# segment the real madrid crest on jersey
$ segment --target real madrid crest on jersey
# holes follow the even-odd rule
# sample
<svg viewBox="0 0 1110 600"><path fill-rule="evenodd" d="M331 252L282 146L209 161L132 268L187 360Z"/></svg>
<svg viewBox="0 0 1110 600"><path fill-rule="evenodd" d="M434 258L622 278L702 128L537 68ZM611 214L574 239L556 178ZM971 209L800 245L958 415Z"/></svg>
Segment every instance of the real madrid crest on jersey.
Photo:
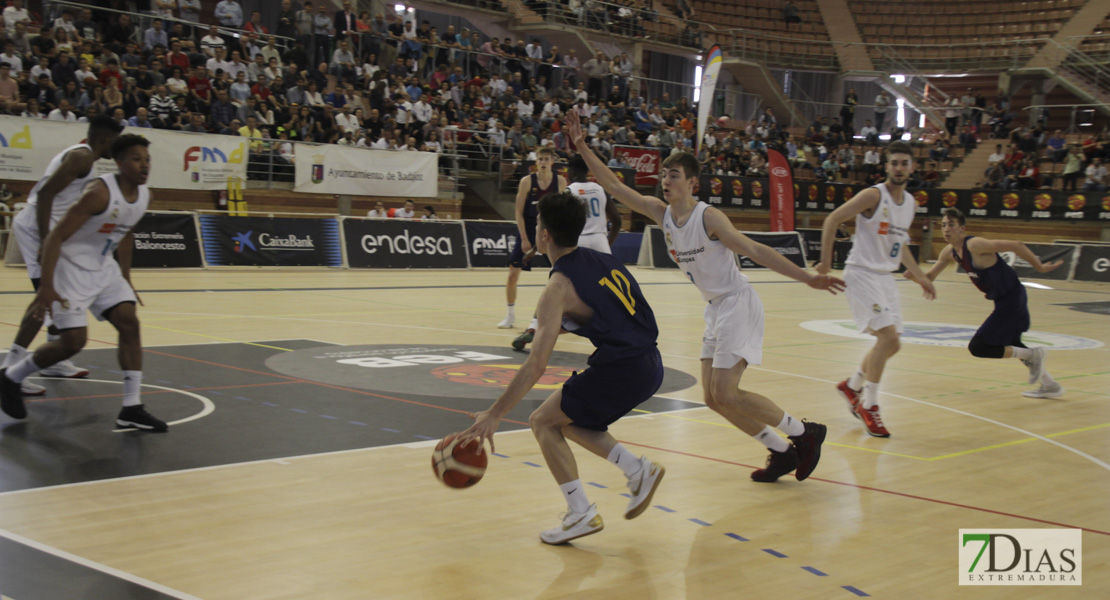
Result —
<svg viewBox="0 0 1110 600"><path fill-rule="evenodd" d="M119 209L118 207L113 209L110 215L111 219L115 220L119 218Z"/></svg>

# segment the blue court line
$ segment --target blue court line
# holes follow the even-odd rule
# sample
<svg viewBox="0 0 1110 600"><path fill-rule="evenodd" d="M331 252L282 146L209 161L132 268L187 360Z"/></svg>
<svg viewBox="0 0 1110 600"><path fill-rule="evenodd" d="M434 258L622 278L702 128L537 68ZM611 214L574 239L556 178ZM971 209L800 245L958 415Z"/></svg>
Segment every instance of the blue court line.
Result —
<svg viewBox="0 0 1110 600"><path fill-rule="evenodd" d="M787 558L787 555L778 552L772 549L761 549L765 552L779 558Z"/></svg>
<svg viewBox="0 0 1110 600"><path fill-rule="evenodd" d="M350 424L361 426L369 426L365 423L364 423L356 421L349 421Z"/></svg>
<svg viewBox="0 0 1110 600"><path fill-rule="evenodd" d="M842 588L855 594L861 597L870 597L870 595L852 586L841 586Z"/></svg>
<svg viewBox="0 0 1110 600"><path fill-rule="evenodd" d="M290 411L304 414L307 414L309 411L301 409L293 408L290 409Z"/></svg>
<svg viewBox="0 0 1110 600"><path fill-rule="evenodd" d="M172 383L171 381L163 380L156 380L156 382L162 384L166 384L168 385ZM89 366L86 368L94 368L96 367Z"/></svg>
<svg viewBox="0 0 1110 600"><path fill-rule="evenodd" d="M326 419L337 420L338 420L338 418L333 416L327 415L321 415L319 416Z"/></svg>
<svg viewBox="0 0 1110 600"><path fill-rule="evenodd" d="M587 484L598 488L606 489L608 487L606 486L598 483L592 482L587 482Z"/></svg>
<svg viewBox="0 0 1110 600"><path fill-rule="evenodd" d="M749 541L748 539L734 533L725 533L726 536L741 542L745 542Z"/></svg>
<svg viewBox="0 0 1110 600"><path fill-rule="evenodd" d="M235 399L244 400L249 400L251 399L246 397L240 396L234 396Z"/></svg>
<svg viewBox="0 0 1110 600"><path fill-rule="evenodd" d="M267 406L276 407L279 405L273 403L267 402L263 402L262 404Z"/></svg>
<svg viewBox="0 0 1110 600"><path fill-rule="evenodd" d="M628 498L632 498L631 494L627 493L621 493L620 495L625 497Z"/></svg>
<svg viewBox="0 0 1110 600"><path fill-rule="evenodd" d="M427 436L422 435L414 434L413 438L414 437L421 439L428 440L434 440L438 439L438 438Z"/></svg>
<svg viewBox="0 0 1110 600"><path fill-rule="evenodd" d="M223 395L223 393L222 392L214 391L209 391L208 393L212 395Z"/></svg>
<svg viewBox="0 0 1110 600"><path fill-rule="evenodd" d="M660 505L654 505L655 508L662 510L666 512L671 513L678 512L674 509L673 509Z"/></svg>
<svg viewBox="0 0 1110 600"><path fill-rule="evenodd" d="M498 453L491 453L495 456L502 458L510 458L510 456Z"/></svg>
<svg viewBox="0 0 1110 600"><path fill-rule="evenodd" d="M828 576L827 574L813 567L807 566L803 566L802 569L818 576Z"/></svg>
<svg viewBox="0 0 1110 600"><path fill-rule="evenodd" d="M543 466L535 463L525 461L523 464L534 467L541 468Z"/></svg>
<svg viewBox="0 0 1110 600"><path fill-rule="evenodd" d="M194 389L195 387L196 386L184 385L183 384L178 387L181 387L183 389Z"/></svg>
<svg viewBox="0 0 1110 600"><path fill-rule="evenodd" d="M400 433L400 430L393 429L389 428L383 428L385 427L381 428L380 429L380 430L392 433Z"/></svg>
<svg viewBox="0 0 1110 600"><path fill-rule="evenodd" d="M707 522L694 518L689 518L688 520L694 523L704 526L711 526L711 524Z"/></svg>

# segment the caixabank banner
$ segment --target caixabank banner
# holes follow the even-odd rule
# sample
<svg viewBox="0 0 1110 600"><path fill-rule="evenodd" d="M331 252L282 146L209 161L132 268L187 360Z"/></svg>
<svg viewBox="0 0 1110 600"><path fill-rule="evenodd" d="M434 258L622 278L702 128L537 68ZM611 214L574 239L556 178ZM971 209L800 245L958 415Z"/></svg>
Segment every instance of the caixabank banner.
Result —
<svg viewBox="0 0 1110 600"><path fill-rule="evenodd" d="M339 267L343 265L339 234L337 219L242 217L233 217L221 215L201 215L200 219L205 257L210 266L328 266Z"/></svg>
<svg viewBox="0 0 1110 600"><path fill-rule="evenodd" d="M462 222L451 222L344 218L343 227L348 265L354 268L468 268L467 251Z"/></svg>

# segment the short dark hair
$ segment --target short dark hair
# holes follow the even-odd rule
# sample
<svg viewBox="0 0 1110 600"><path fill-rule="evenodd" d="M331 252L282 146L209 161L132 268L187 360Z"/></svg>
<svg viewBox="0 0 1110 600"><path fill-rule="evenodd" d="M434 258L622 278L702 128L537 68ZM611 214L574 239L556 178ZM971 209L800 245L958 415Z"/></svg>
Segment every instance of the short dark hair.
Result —
<svg viewBox="0 0 1110 600"><path fill-rule="evenodd" d="M124 127L116 120L106 115L101 115L92 119L89 123L87 131L87 140L91 140L105 136L116 135L122 133Z"/></svg>
<svg viewBox="0 0 1110 600"><path fill-rule="evenodd" d="M585 204L569 192L565 191L557 194L549 194L543 197L538 203L539 220L543 223L543 227L551 233L554 243L559 246L565 248L575 247L587 221L587 210Z"/></svg>
<svg viewBox="0 0 1110 600"><path fill-rule="evenodd" d="M942 217L957 221L960 226L966 226L966 219L964 214L958 208L950 207L942 211Z"/></svg>
<svg viewBox="0 0 1110 600"><path fill-rule="evenodd" d="M911 146L905 142L901 141L894 141L887 148L888 156L899 153L910 155L912 163L913 153Z"/></svg>
<svg viewBox="0 0 1110 600"><path fill-rule="evenodd" d="M585 161L581 156L576 154L569 159L568 164L568 174L573 181L586 181L589 170Z"/></svg>
<svg viewBox="0 0 1110 600"><path fill-rule="evenodd" d="M663 169L669 169L673 167L681 168L687 178L696 177L700 174L700 165L694 155L688 152L672 152L662 163Z"/></svg>
<svg viewBox="0 0 1110 600"><path fill-rule="evenodd" d="M111 154L114 160L121 160L124 155L132 146L139 146L148 147L150 143L148 139L139 135L131 134L126 134L118 137L111 147Z"/></svg>

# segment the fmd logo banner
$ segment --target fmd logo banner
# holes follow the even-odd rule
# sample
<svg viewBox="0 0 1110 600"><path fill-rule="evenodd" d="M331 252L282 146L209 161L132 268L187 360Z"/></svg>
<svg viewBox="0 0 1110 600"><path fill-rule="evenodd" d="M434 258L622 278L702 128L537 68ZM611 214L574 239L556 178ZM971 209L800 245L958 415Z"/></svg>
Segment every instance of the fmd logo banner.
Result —
<svg viewBox="0 0 1110 600"><path fill-rule="evenodd" d="M1082 585L1082 529L960 529L959 534L959 585L1027 586L1032 585Z"/></svg>

